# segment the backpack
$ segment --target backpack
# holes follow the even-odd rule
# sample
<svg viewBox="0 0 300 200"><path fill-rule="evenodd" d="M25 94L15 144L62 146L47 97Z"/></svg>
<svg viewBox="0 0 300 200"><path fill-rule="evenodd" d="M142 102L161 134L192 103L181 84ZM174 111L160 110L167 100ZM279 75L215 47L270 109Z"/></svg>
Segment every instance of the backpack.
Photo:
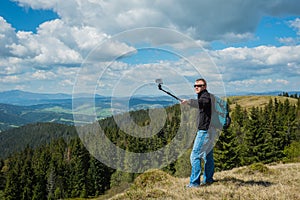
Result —
<svg viewBox="0 0 300 200"><path fill-rule="evenodd" d="M211 123L212 126L217 129L226 129L229 127L231 123L231 119L229 115L229 107L228 102L217 96L216 95L210 94L212 106L212 110Z"/></svg>

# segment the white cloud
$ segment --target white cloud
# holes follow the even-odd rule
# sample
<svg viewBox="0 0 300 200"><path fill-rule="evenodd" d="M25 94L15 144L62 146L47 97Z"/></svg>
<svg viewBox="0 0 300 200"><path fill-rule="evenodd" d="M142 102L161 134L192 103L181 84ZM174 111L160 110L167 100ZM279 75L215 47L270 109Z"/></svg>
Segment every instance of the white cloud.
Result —
<svg viewBox="0 0 300 200"><path fill-rule="evenodd" d="M4 76L3 80L10 82L24 80L44 80L55 79L57 85L70 86L74 81L77 70L88 54L89 61L93 61L94 54L100 65L118 56L136 52L138 47L134 46L136 41L141 41L157 46L165 45L184 51L188 48L193 48L199 44L207 47L211 41L218 40L230 45L231 43L256 39L254 33L262 15L282 16L287 14L300 15L299 1L295 0L286 1L280 0L275 1L271 0L257 1L247 0L243 1L235 0L225 4L222 0L200 1L177 1L173 0L155 1L141 0L137 1L119 0L104 1L100 0L67 0L63 1L51 0L13 0L23 6L38 9L49 9L57 12L60 18L40 24L36 33L21 31L17 31L0 16L0 75ZM209 52L213 60L221 70L224 80L239 85L250 85L258 77L262 80L261 83L266 85L272 81L272 77L283 77L277 80L285 80L300 75L300 49L295 38L283 37L278 39L281 43L290 45L281 47L267 46L262 46L251 48L227 48L222 50ZM214 70L209 59L194 56L188 58L195 63L201 63L201 74L206 77L215 85L220 84L220 74ZM123 63L114 63L107 75L117 77L133 68ZM183 67L182 63L164 61L165 66L173 64L180 73L188 77L194 78L193 69ZM114 35L132 28L142 28L137 34L133 35L123 33L126 37L102 43ZM181 38L176 33L167 32L162 28L171 28L192 37L196 42L186 42L184 34ZM300 36L300 19L298 18L288 23ZM142 27L162 27L161 32L143 32ZM82 81L90 79L91 74L82 77ZM95 50L93 54L89 54L91 50ZM144 77L139 73L140 78ZM96 71L93 76L97 75Z"/></svg>
<svg viewBox="0 0 300 200"><path fill-rule="evenodd" d="M222 71L224 79L230 81L240 80L258 77L263 76L272 76L277 75L285 77L298 76L300 75L299 69L300 63L300 45L298 46L284 46L280 47L268 46L261 46L253 48L229 48L217 51L210 52L212 59L216 62L217 66L221 66L220 69Z"/></svg>
<svg viewBox="0 0 300 200"><path fill-rule="evenodd" d="M230 84L241 87L249 87L249 85L257 84L257 80L253 79L245 79L247 80L236 81L232 81L228 83Z"/></svg>
<svg viewBox="0 0 300 200"><path fill-rule="evenodd" d="M289 46L298 44L299 42L299 38L287 37L283 37L285 38L277 38L277 40L281 43L285 45L289 45Z"/></svg>
<svg viewBox="0 0 300 200"><path fill-rule="evenodd" d="M71 33L72 33L77 46L79 47L77 48L84 50L89 51L94 48L95 48L95 44L100 43L104 40L108 38L108 37L109 36L104 33L99 32L95 27L91 27L86 26L82 27L73 27L71 31Z"/></svg>
<svg viewBox="0 0 300 200"><path fill-rule="evenodd" d="M240 42L241 41L254 40L255 38L254 34L249 32L243 33L237 33L229 32L220 37L220 40L224 41L224 42L229 44L234 43Z"/></svg>
<svg viewBox="0 0 300 200"><path fill-rule="evenodd" d="M0 46L4 48L11 58L19 58L23 60L23 63L18 63L21 65L26 63L26 66L30 65L33 67L45 69L50 69L58 65L62 65L69 67L80 66L81 63L86 55L94 48L110 36L100 32L96 28L84 26L85 27L79 27L69 26L59 19L49 21L44 23L39 26L36 34L31 32L19 31L15 34L12 28L9 29L9 24L5 23L6 26L9 33L14 36L14 40L5 39L9 36L3 36L3 40L6 44ZM126 46L126 44L115 41L107 44L102 48L100 53L103 57L103 59L108 59L116 56L125 51L134 51L134 48Z"/></svg>
<svg viewBox="0 0 300 200"><path fill-rule="evenodd" d="M270 79L265 79L260 82L263 84L272 84L273 82L273 80L269 78Z"/></svg>
<svg viewBox="0 0 300 200"><path fill-rule="evenodd" d="M294 30L295 30L298 37L285 37L277 38L277 40L281 43L285 45L295 45L299 44L300 40L300 18L297 18L293 20L289 20L287 23L287 25L293 29Z"/></svg>
<svg viewBox="0 0 300 200"><path fill-rule="evenodd" d="M300 18L296 18L295 20L289 21L289 23L290 27L294 28L297 32L298 35L300 35Z"/></svg>
<svg viewBox="0 0 300 200"><path fill-rule="evenodd" d="M127 11L121 13L116 16L116 22L122 27L126 29L146 26L157 26L157 21L159 21L163 19L164 17L163 13L160 12L155 10L152 10L148 8L139 8L137 9L131 9ZM147 16L147 18L144 17Z"/></svg>
<svg viewBox="0 0 300 200"><path fill-rule="evenodd" d="M39 70L35 71L32 75L32 78L38 80L48 80L55 79L56 77L56 75L52 72L50 71Z"/></svg>
<svg viewBox="0 0 300 200"><path fill-rule="evenodd" d="M1 78L0 81L0 82L5 83L16 83L20 81L20 78L18 76L14 75L12 76L6 76Z"/></svg>
<svg viewBox="0 0 300 200"><path fill-rule="evenodd" d="M47 68L54 64L64 63L65 64L80 63L82 60L80 52L76 51L75 45L72 45L72 40L68 40L67 38L72 38L72 35L64 34L59 34L60 32L65 33L65 28L59 20L53 20L55 21L46 22L39 27L36 35L30 32L19 31L16 35L18 39L18 41L9 45L7 45L13 55L28 60L26 61L38 66L47 66Z"/></svg>
<svg viewBox="0 0 300 200"><path fill-rule="evenodd" d="M297 0L286 1L282 0L275 1L271 0L259 1L245 0L243 1L235 0L225 4L222 0L200 1L195 1L191 0L185 1L179 1L171 0L154 2L146 0L135 1L121 0L102 1L92 0L67 0L63 1L51 0L47 1L43 0L18 0L23 5L30 6L34 8L51 9L57 12L63 21L72 26L87 26L96 27L100 30L111 35L128 29L140 27L151 26L174 28L187 34L191 34L192 38L209 41L212 40L227 39L231 40L248 39L254 31L261 17L268 14L278 16L289 13L296 14L300 14Z"/></svg>
<svg viewBox="0 0 300 200"><path fill-rule="evenodd" d="M290 82L284 79L279 79L273 80L270 78L263 79L259 79L255 78L257 79L247 79L235 81L232 81L228 82L228 88L230 88L230 91L235 91L253 93L258 92L273 91L280 90L284 90L284 86L283 88L282 85L286 85Z"/></svg>
<svg viewBox="0 0 300 200"><path fill-rule="evenodd" d="M69 79L67 80L63 80L59 82L59 85L63 87L69 87L74 85L74 81Z"/></svg>
<svg viewBox="0 0 300 200"><path fill-rule="evenodd" d="M289 81L284 79L277 79L276 82L281 84L288 85L289 83Z"/></svg>
<svg viewBox="0 0 300 200"><path fill-rule="evenodd" d="M8 23L6 21L3 17L0 16L0 52L0 58L5 57L10 55L9 50L7 47L9 44L13 43L17 40L15 32L15 29Z"/></svg>
<svg viewBox="0 0 300 200"><path fill-rule="evenodd" d="M57 5L58 1L56 0L48 0L50 1L42 0L20 0L22 1L18 0L11 0L15 2L16 2L21 6L26 7L30 7L34 9L51 9L55 7Z"/></svg>

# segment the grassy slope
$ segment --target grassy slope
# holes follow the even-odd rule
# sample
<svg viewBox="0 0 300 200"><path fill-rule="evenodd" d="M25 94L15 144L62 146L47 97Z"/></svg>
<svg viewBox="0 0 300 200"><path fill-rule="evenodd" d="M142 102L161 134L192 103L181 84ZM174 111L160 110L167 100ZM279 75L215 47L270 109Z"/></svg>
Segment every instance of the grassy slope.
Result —
<svg viewBox="0 0 300 200"><path fill-rule="evenodd" d="M131 188L126 191L111 198L113 200L123 200L128 199L132 200L145 199L159 199L164 200L168 199L172 200L193 199L209 199L213 200L220 199L266 199L264 200L271 199L293 200L300 199L300 195L299 191L300 185L300 163L292 163L288 164L279 164L271 166L266 166L254 168L248 167L237 168L229 171L216 172L214 177L216 181L214 184L204 187L190 189L186 189L184 186L189 183L189 178L175 178L159 170L147 172L137 178Z"/></svg>
<svg viewBox="0 0 300 200"><path fill-rule="evenodd" d="M262 107L268 104L271 98L273 101L274 102L275 97L278 101L283 102L287 99L288 99L290 103L296 105L297 103L297 99L293 98L286 97L280 96L230 96L232 97L228 97L229 101L232 103L232 107L230 108L234 108L236 103L240 105L243 108L248 109L254 106L257 107Z"/></svg>

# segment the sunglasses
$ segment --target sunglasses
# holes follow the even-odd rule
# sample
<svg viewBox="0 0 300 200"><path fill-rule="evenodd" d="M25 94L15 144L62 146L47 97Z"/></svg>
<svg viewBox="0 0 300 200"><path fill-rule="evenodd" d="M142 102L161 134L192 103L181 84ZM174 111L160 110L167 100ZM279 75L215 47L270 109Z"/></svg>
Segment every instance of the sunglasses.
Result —
<svg viewBox="0 0 300 200"><path fill-rule="evenodd" d="M194 88L199 87L203 87L207 85L203 84L200 84L198 85L194 85Z"/></svg>

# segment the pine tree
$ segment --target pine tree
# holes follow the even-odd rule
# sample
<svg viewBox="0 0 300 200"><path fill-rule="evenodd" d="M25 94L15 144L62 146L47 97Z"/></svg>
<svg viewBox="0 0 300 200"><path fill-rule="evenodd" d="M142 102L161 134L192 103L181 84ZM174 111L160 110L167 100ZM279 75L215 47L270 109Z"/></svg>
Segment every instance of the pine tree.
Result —
<svg viewBox="0 0 300 200"><path fill-rule="evenodd" d="M47 185L47 190L48 194L47 196L48 200L51 200L55 198L56 181L56 176L57 176L55 171L52 167L52 169L50 169L50 172L48 176Z"/></svg>
<svg viewBox="0 0 300 200"><path fill-rule="evenodd" d="M275 130L275 121L276 121L274 113L275 113L275 109L273 104L273 100L271 99L270 98L269 102L264 108L261 112L261 128L263 131L263 136L265 144L263 145L261 145L261 152L259 152L260 161L266 163L272 162L274 158L274 147L275 149L272 139L272 133L277 130Z"/></svg>
<svg viewBox="0 0 300 200"><path fill-rule="evenodd" d="M21 189L23 189L19 187L19 180L18 176L19 174L15 169L11 169L7 175L6 178L6 186L4 191L4 195L6 200L17 200L21 199Z"/></svg>
<svg viewBox="0 0 300 200"><path fill-rule="evenodd" d="M104 192L110 188L110 179L112 174L115 170L108 167L99 161L95 159L94 158L95 172L95 184L97 193L95 195L103 194Z"/></svg>
<svg viewBox="0 0 300 200"><path fill-rule="evenodd" d="M235 142L236 147L235 150L237 155L238 155L236 163L236 166L244 165L244 163L243 158L246 156L247 152L247 147L245 146L245 142L246 126L249 122L249 118L247 110L242 108L239 104L236 104L236 105L231 114L232 119L232 123L230 128L233 133L233 134L235 137Z"/></svg>
<svg viewBox="0 0 300 200"><path fill-rule="evenodd" d="M4 192L5 199L8 200L17 200L21 199L22 189L20 184L20 180L19 176L21 171L22 164L21 166L21 159L20 152L19 154L15 154L11 157L7 159L7 164L8 170L6 176L6 184Z"/></svg>
<svg viewBox="0 0 300 200"><path fill-rule="evenodd" d="M31 162L33 154L33 150L31 148L27 147L24 152L22 157L24 158L24 164L21 171L20 180L20 186L21 186L23 190L21 195L21 199L28 200L26 199L31 199L32 195L33 195L32 190L33 192L33 185L35 181L34 171L33 171Z"/></svg>
<svg viewBox="0 0 300 200"><path fill-rule="evenodd" d="M47 197L47 190L46 186L47 182L47 173L49 166L50 159L51 159L49 146L45 145L38 148L34 151L32 159L32 166L34 171L35 177L35 182L33 188L33 199L46 199Z"/></svg>
<svg viewBox="0 0 300 200"><path fill-rule="evenodd" d="M216 165L216 170L226 170L231 169L239 165L239 154L237 146L238 146L237 142L237 138L231 128L223 130L216 145L215 152L214 150Z"/></svg>
<svg viewBox="0 0 300 200"><path fill-rule="evenodd" d="M292 140L297 141L299 141L300 143L300 98L298 98L297 105L296 113L295 118L295 127L294 134L292 136Z"/></svg>
<svg viewBox="0 0 300 200"><path fill-rule="evenodd" d="M286 139L286 134L284 130L285 117L286 113L284 106L280 101L279 103L275 97L274 104L274 108L275 108L274 112L273 110L269 119L269 126L271 137L271 141L272 141L270 145L272 148L272 154L273 160L271 161L277 161L284 156L283 152L284 148L284 144Z"/></svg>
<svg viewBox="0 0 300 200"><path fill-rule="evenodd" d="M260 111L258 107L252 107L250 111L250 118L248 124L246 125L247 131L246 131L244 139L245 143L245 154L243 158L242 159L242 163L247 165L252 163L261 161L263 155L261 155L261 149L264 149L265 143L265 141L262 126L260 117L259 117L261 112Z"/></svg>
<svg viewBox="0 0 300 200"><path fill-rule="evenodd" d="M70 178L68 184L70 184L70 191L71 197L86 197L87 195L86 187L87 182L86 177L89 166L89 155L79 138L76 138L71 145L72 151L72 157L70 163L70 173L71 171Z"/></svg>
<svg viewBox="0 0 300 200"><path fill-rule="evenodd" d="M4 160L0 159L0 191L1 191L5 189L5 172L3 171L6 171L5 167L6 167L4 163Z"/></svg>

